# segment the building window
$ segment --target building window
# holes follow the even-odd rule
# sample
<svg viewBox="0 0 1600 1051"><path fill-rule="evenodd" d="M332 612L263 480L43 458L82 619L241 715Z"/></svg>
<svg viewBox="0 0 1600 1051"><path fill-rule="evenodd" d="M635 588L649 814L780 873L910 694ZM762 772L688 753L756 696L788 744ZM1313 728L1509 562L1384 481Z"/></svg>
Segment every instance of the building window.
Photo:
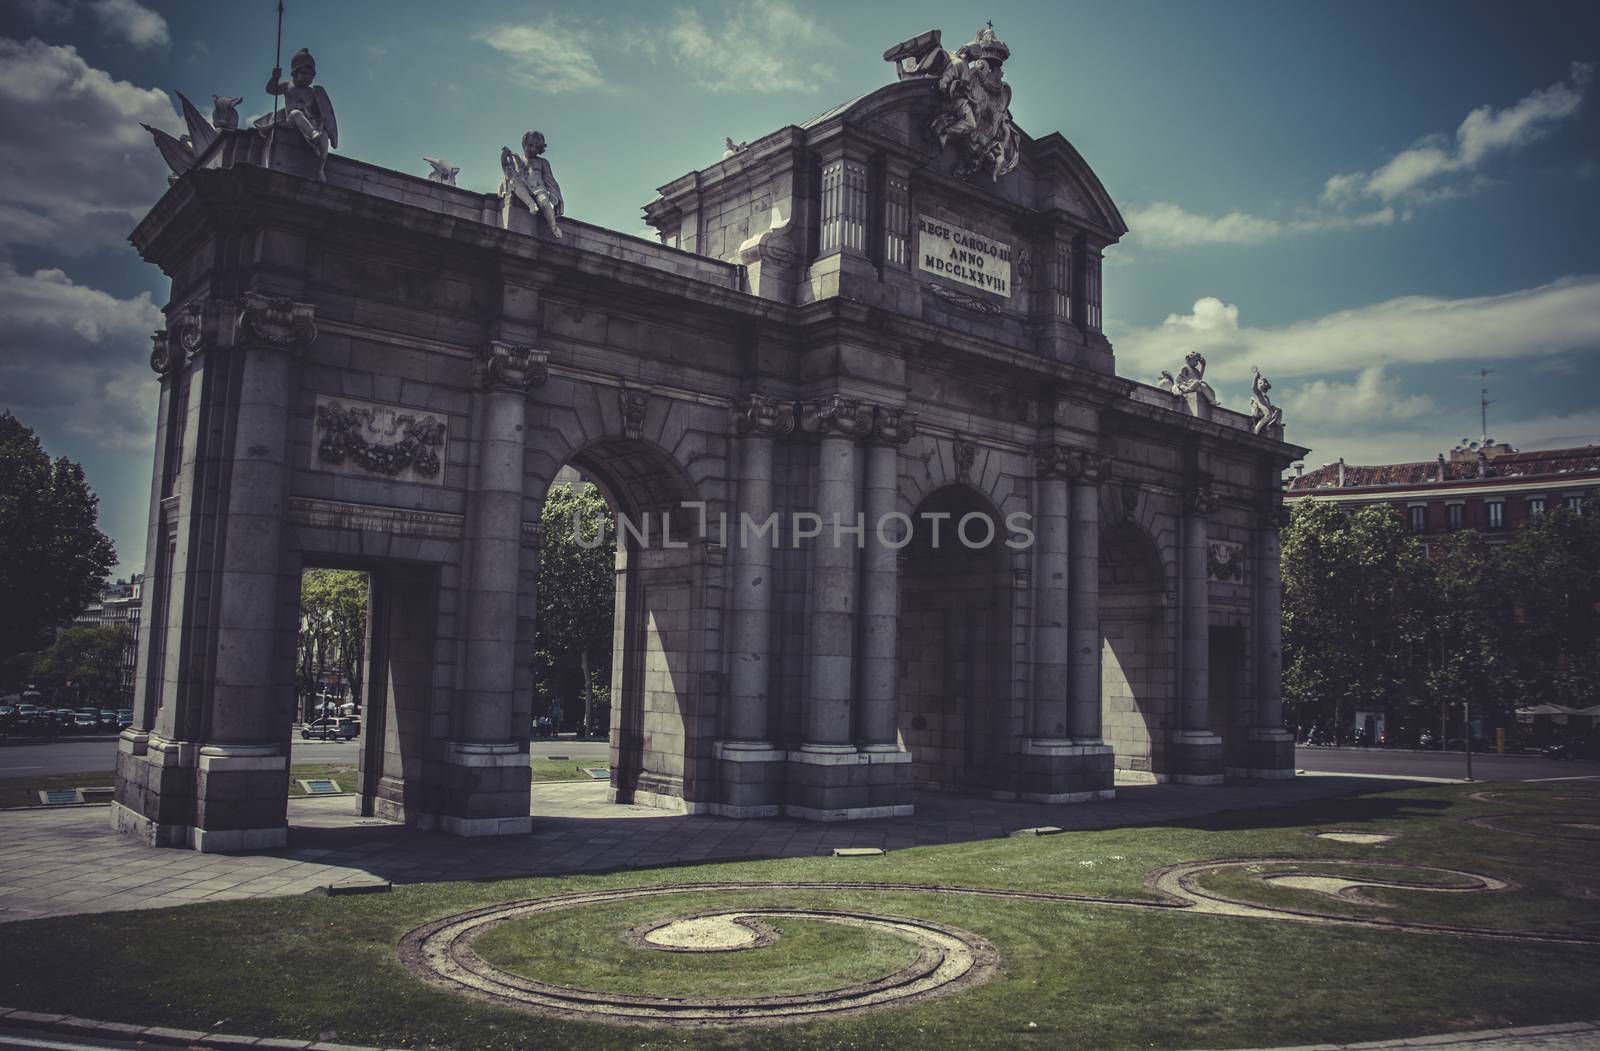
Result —
<svg viewBox="0 0 1600 1051"><path fill-rule="evenodd" d="M1527 500L1527 509L1530 516L1544 513L1546 506L1546 501L1544 497L1529 497Z"/></svg>
<svg viewBox="0 0 1600 1051"><path fill-rule="evenodd" d="M1426 531L1426 505L1410 505L1409 510L1409 520L1412 531L1420 533Z"/></svg>
<svg viewBox="0 0 1600 1051"><path fill-rule="evenodd" d="M1452 503L1447 505L1447 528L1454 530L1462 528L1464 519L1464 506L1459 503Z"/></svg>
<svg viewBox="0 0 1600 1051"><path fill-rule="evenodd" d="M1565 506L1570 510L1576 513L1582 513L1583 497L1581 494L1568 495L1564 498Z"/></svg>
<svg viewBox="0 0 1600 1051"><path fill-rule="evenodd" d="M1504 502L1491 502L1486 505L1487 511L1487 524L1489 529L1500 529L1504 527Z"/></svg>

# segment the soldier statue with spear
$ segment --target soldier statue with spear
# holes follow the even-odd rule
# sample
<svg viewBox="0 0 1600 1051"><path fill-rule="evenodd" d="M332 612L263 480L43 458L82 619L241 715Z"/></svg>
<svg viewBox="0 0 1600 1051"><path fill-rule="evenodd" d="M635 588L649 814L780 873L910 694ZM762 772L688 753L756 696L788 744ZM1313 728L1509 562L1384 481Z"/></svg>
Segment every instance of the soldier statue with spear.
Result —
<svg viewBox="0 0 1600 1051"><path fill-rule="evenodd" d="M338 146L338 125L331 101L323 86L313 84L316 74L315 60L307 49L303 48L291 57L291 82L281 81L281 39L283 4L280 0L278 7L278 50L274 67L265 88L274 98L274 112L268 120L269 128L268 164L277 129L280 124L293 125L319 155L318 180L325 181L325 170L329 149ZM282 95L284 106L280 117L276 97Z"/></svg>

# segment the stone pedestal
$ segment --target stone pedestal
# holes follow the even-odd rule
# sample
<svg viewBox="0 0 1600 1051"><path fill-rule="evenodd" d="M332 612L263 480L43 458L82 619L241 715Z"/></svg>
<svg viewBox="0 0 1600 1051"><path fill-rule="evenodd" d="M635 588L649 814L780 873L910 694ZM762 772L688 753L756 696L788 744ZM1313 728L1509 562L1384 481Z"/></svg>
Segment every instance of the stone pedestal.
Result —
<svg viewBox="0 0 1600 1051"><path fill-rule="evenodd" d="M787 754L787 816L812 821L837 821L910 816L915 812L912 802L911 753L896 749L858 750L852 747L831 752L809 746Z"/></svg>
<svg viewBox="0 0 1600 1051"><path fill-rule="evenodd" d="M1293 734L1288 730L1273 728L1253 729L1249 736L1247 753L1248 759L1247 777L1259 779L1293 779L1295 775L1295 755Z"/></svg>
<svg viewBox="0 0 1600 1051"><path fill-rule="evenodd" d="M110 815L112 828L157 847L189 847L193 845L193 822L195 806L195 769L198 746L173 742L147 732L129 730L123 732L118 743L114 797Z"/></svg>
<svg viewBox="0 0 1600 1051"><path fill-rule="evenodd" d="M1068 803L1110 799L1115 797L1114 750L1107 744L1029 739L1023 742L1022 751L1018 758L1020 766L1019 795L1029 801L1049 803Z"/></svg>
<svg viewBox="0 0 1600 1051"><path fill-rule="evenodd" d="M773 748L769 742L737 741L718 741L715 746L715 766L719 788L719 799L708 806L709 812L720 816L736 818L765 818L781 816L786 755L782 749Z"/></svg>
<svg viewBox="0 0 1600 1051"><path fill-rule="evenodd" d="M447 742L440 788L441 802L437 825L442 831L466 837L524 834L533 831L530 810L531 773L529 754L515 742L499 743Z"/></svg>
<svg viewBox="0 0 1600 1051"><path fill-rule="evenodd" d="M1182 784L1207 785L1223 783L1225 771L1224 743L1222 738L1206 730L1181 731L1173 735L1169 747L1169 768L1171 781Z"/></svg>

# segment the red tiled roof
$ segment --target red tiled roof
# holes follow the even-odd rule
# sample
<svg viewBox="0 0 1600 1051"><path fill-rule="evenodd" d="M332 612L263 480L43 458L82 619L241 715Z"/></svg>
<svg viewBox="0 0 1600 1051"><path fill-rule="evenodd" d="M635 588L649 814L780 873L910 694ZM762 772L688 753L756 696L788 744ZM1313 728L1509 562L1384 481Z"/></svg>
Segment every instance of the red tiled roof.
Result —
<svg viewBox="0 0 1600 1051"><path fill-rule="evenodd" d="M1446 483L1481 478L1529 477L1590 472L1600 472L1600 445L1577 448L1510 453L1488 458L1484 465L1485 471L1480 477L1478 459L1446 460L1443 466ZM1344 487L1409 486L1439 482L1440 463L1436 460L1419 462L1379 465L1344 465ZM1333 463L1288 480L1286 487L1290 492L1339 487L1340 464Z"/></svg>

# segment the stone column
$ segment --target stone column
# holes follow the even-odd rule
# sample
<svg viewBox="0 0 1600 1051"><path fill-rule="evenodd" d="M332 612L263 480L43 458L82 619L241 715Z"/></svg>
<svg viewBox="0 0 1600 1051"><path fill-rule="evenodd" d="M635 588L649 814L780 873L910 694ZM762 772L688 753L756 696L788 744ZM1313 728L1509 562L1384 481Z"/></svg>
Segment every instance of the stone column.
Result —
<svg viewBox="0 0 1600 1051"><path fill-rule="evenodd" d="M457 703L454 738L446 744L446 769L440 821L443 830L468 837L529 832L528 795L530 779L526 753L513 726L517 631L518 575L522 537L524 448L527 393L547 379L546 352L492 340L478 365L482 390L477 400L477 458L467 531L471 542L465 613L465 684Z"/></svg>
<svg viewBox="0 0 1600 1051"><path fill-rule="evenodd" d="M790 771L787 813L819 821L883 815L866 813L869 795L865 784L849 772L863 761L852 739L852 701L855 688L856 556L861 534L854 532L862 522L857 510L856 443L871 429L872 415L858 400L832 395L803 405L802 428L819 436L816 506L821 532L812 542L807 647L807 685L802 714L802 745L789 753Z"/></svg>
<svg viewBox="0 0 1600 1051"><path fill-rule="evenodd" d="M792 403L753 393L736 412L735 425L740 434L737 515L727 541L734 551L729 624L729 686L722 738L715 748L719 766L720 798L711 811L729 817L766 817L781 814L781 766L786 754L773 746L770 735L771 633L774 549L780 538L779 525L774 518L773 467L775 440L793 432L796 423Z"/></svg>
<svg viewBox="0 0 1600 1051"><path fill-rule="evenodd" d="M1035 518L1034 598L1035 604L1033 713L1030 735L1023 743L1019 793L1033 801L1062 803L1114 797L1114 756L1100 735L1098 580L1098 481L1105 467L1094 455L1053 443L1036 449L1038 506Z"/></svg>
<svg viewBox="0 0 1600 1051"><path fill-rule="evenodd" d="M1179 705L1179 725L1172 742L1172 780L1192 784L1217 784L1223 781L1222 740L1210 729L1209 694L1209 584L1207 564L1207 518L1217 507L1217 497L1204 481L1184 494L1185 506L1181 526L1180 646Z"/></svg>
<svg viewBox="0 0 1600 1051"><path fill-rule="evenodd" d="M1068 716L1070 734L1075 744L1103 745L1101 719L1101 665L1102 643L1099 596L1099 485L1109 473L1109 460L1098 456L1084 456L1081 470L1071 483L1071 495L1068 597L1070 624L1070 652L1069 659L1070 705Z"/></svg>
<svg viewBox="0 0 1600 1051"><path fill-rule="evenodd" d="M861 578L861 601L857 735L861 752L868 764L868 809L910 807L912 800L910 753L901 748L898 737L898 655L899 561L902 523L891 517L896 510L899 449L913 436L913 416L896 407L878 406L875 410L866 452L864 495L865 517L864 554Z"/></svg>
<svg viewBox="0 0 1600 1051"><path fill-rule="evenodd" d="M1256 638L1256 718L1250 734L1248 775L1253 778L1290 779L1294 776L1294 734L1282 726L1282 611L1280 565L1280 528L1287 524L1288 514L1275 493L1271 505L1263 511L1258 522L1255 541L1255 560L1254 619Z"/></svg>
<svg viewBox="0 0 1600 1051"><path fill-rule="evenodd" d="M867 237L869 226L868 181L868 161L866 155L848 152L858 148L838 140L826 146L821 162L821 180L819 200L817 258L813 260L801 284L799 300L806 302L840 295L843 288L854 282L878 282L878 269L869 256Z"/></svg>

